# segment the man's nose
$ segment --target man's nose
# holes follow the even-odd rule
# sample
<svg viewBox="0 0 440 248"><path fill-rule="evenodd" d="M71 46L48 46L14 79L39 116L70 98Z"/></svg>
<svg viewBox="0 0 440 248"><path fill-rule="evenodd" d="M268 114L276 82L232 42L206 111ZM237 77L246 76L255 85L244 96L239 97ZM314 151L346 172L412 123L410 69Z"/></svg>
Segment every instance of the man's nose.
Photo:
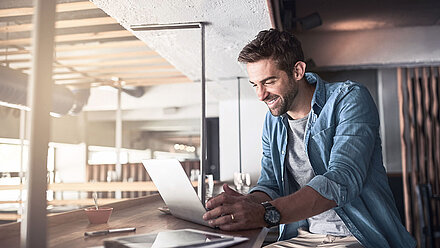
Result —
<svg viewBox="0 0 440 248"><path fill-rule="evenodd" d="M265 88L264 86L258 86L256 89L257 96L260 101L264 101L268 94L268 93Z"/></svg>

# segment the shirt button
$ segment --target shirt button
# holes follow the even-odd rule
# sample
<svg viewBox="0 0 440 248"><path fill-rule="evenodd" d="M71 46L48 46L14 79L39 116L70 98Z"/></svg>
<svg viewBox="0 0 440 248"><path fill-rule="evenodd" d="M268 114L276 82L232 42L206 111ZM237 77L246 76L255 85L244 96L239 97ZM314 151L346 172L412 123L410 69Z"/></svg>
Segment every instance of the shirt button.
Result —
<svg viewBox="0 0 440 248"><path fill-rule="evenodd" d="M285 154L285 151L282 151L282 154Z"/></svg>

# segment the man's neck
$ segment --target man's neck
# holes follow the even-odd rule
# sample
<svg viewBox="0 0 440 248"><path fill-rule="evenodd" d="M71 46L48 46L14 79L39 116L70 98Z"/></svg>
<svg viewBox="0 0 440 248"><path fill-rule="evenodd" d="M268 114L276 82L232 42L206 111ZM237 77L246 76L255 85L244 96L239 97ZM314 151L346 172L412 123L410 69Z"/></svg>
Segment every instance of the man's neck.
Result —
<svg viewBox="0 0 440 248"><path fill-rule="evenodd" d="M309 84L304 77L303 79L298 82L299 84L297 95L295 100L291 108L287 113L291 118L296 119L300 119L306 116L310 112L311 108L311 103L316 86L315 84Z"/></svg>

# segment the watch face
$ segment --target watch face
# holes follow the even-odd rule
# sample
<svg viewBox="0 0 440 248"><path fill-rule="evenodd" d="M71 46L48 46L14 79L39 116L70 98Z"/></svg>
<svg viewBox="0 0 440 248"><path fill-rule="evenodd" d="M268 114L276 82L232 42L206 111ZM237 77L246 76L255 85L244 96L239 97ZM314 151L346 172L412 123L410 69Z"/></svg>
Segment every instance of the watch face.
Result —
<svg viewBox="0 0 440 248"><path fill-rule="evenodd" d="M265 215L265 219L269 222L273 224L277 224L280 220L280 215L278 211L273 209L271 210L266 211Z"/></svg>

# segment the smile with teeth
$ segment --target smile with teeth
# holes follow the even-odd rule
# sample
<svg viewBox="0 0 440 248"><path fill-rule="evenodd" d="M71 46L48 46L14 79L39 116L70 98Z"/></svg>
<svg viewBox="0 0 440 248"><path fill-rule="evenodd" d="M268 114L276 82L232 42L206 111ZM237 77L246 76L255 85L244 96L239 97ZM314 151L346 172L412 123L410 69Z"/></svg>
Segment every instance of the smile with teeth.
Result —
<svg viewBox="0 0 440 248"><path fill-rule="evenodd" d="M279 97L276 97L272 99L267 101L266 102L267 105L271 105L276 102Z"/></svg>

